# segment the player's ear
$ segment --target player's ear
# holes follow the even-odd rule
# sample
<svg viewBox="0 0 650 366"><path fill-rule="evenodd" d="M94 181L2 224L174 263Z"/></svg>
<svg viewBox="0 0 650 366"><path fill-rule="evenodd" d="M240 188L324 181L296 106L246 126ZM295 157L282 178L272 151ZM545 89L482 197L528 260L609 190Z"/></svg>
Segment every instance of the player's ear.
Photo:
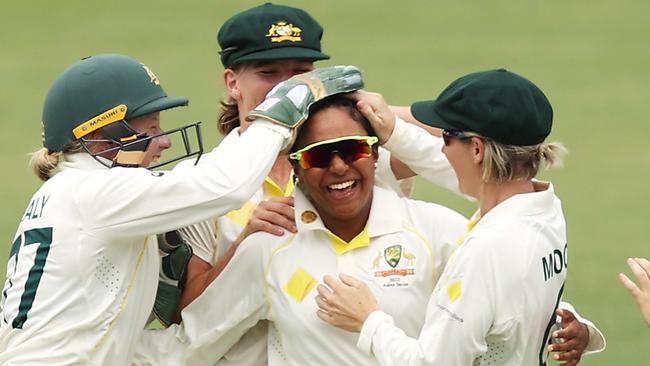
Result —
<svg viewBox="0 0 650 366"><path fill-rule="evenodd" d="M237 74L234 70L230 68L226 68L223 73L224 83L228 91L229 96L235 100L239 100L241 96L240 90L238 85Z"/></svg>
<svg viewBox="0 0 650 366"><path fill-rule="evenodd" d="M481 138L477 137L472 137L471 140L471 150L473 154L473 159L474 163L479 164L483 162L485 150L485 144L483 140Z"/></svg>

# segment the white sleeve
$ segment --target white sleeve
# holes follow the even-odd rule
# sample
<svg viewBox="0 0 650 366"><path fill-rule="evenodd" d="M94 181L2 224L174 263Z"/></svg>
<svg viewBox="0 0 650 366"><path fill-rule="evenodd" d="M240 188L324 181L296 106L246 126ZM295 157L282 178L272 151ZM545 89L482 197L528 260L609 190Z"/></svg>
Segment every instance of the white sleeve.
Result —
<svg viewBox="0 0 650 366"><path fill-rule="evenodd" d="M383 147L387 149L398 159L408 166L410 169L430 182L459 194L458 180L453 169L442 151L444 144L442 138L431 135L426 130L397 118L395 127L392 134Z"/></svg>
<svg viewBox="0 0 650 366"><path fill-rule="evenodd" d="M588 329L589 333L589 342L583 354L584 355L601 352L606 349L606 342L605 338L603 334L590 320L581 317L574 307L568 302L561 301L558 306L558 308L565 309L571 311L579 322L586 325Z"/></svg>
<svg viewBox="0 0 650 366"><path fill-rule="evenodd" d="M219 276L207 287L203 293L182 311L182 321L180 325L173 325L169 328L157 330L145 330L138 343L134 357L134 364L163 366L180 365L212 365L220 358L241 338L244 333L262 319L266 319L269 307L265 295L266 286L265 269L270 253L269 236L259 235L252 235L244 241L229 264Z"/></svg>
<svg viewBox="0 0 650 366"><path fill-rule="evenodd" d="M192 248L193 253L204 261L212 265L215 257L217 236L217 217L192 225L177 230L181 236Z"/></svg>
<svg viewBox="0 0 650 366"><path fill-rule="evenodd" d="M391 160L391 153L387 150L381 147L378 149L379 155L377 162L377 167L375 170L375 185L396 192L401 197L408 197L412 194L413 188L414 177L398 180L393 173L390 160Z"/></svg>
<svg viewBox="0 0 650 366"><path fill-rule="evenodd" d="M493 323L494 317L494 294L495 279L484 274L493 272L491 262L477 252L472 255L458 256L454 257L454 265L450 267L438 283L429 301L424 325L417 340L405 335L403 331L394 325L391 318L382 312L373 313L364 324L358 342L358 347L366 353L370 349L381 365L471 365L478 356L486 351L487 347L485 337ZM475 304L483 304L479 308Z"/></svg>
<svg viewBox="0 0 650 366"><path fill-rule="evenodd" d="M243 205L262 184L280 150L290 137L290 131L266 121L259 121L252 124L239 138L238 143L216 148L202 157L197 166L184 166L180 169L166 172L151 172L142 168L117 168L94 171L77 188L76 200L82 216L85 218L84 227L101 235L109 235L114 238L143 236L172 230L224 214Z"/></svg>

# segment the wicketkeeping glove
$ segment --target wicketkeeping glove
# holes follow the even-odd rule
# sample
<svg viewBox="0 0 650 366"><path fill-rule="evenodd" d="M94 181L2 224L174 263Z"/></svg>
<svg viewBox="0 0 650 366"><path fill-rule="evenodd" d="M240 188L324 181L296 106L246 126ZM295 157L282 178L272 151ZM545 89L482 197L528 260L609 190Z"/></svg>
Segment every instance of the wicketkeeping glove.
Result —
<svg viewBox="0 0 650 366"><path fill-rule="evenodd" d="M176 231L172 231L167 233L158 235L159 248L162 256L159 277L158 288L153 311L157 319L166 327L172 324L180 298L182 290L185 284L185 275L187 271L187 266L192 256L192 247L184 241Z"/></svg>
<svg viewBox="0 0 650 366"><path fill-rule="evenodd" d="M364 87L361 71L354 66L335 66L317 69L304 74L297 75L275 86L267 95L265 100L250 113L248 119L261 118L266 119L289 128L297 128L307 119L310 106L317 101L329 96L358 90Z"/></svg>

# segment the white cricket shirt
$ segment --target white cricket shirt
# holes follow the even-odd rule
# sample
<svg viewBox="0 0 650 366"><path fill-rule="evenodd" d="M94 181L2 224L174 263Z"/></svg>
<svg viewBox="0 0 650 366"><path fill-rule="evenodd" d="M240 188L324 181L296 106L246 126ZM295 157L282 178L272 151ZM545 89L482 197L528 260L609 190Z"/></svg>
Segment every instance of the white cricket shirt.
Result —
<svg viewBox="0 0 650 366"><path fill-rule="evenodd" d="M268 319L270 323L268 342L269 365L373 365L377 362L356 348L356 335L330 326L316 317L315 288L325 274L335 275L344 272L367 282L380 303L410 335L417 335L424 321L426 302L448 258L457 246L456 239L465 232L466 219L449 209L433 204L398 197L395 193L375 187L372 206L366 229L347 244L326 229L312 205L298 189L295 202L298 233L277 237L264 233L253 234L243 242L229 265L208 287L202 295L184 309L182 323L164 330L148 331L143 335L141 348L137 349L136 364L161 365L209 365L224 354L247 330L261 319Z"/></svg>
<svg viewBox="0 0 650 366"><path fill-rule="evenodd" d="M157 287L159 259L155 234L220 215L241 206L259 186L268 172L277 153L290 135L287 129L264 122L257 122L242 136L239 145L219 147L202 157L198 165L167 172L154 172L141 168L106 168L85 153L69 155L60 165L60 171L41 186L32 199L19 225L7 267L7 277L2 296L3 304L0 325L0 365L72 364L125 365L131 362L135 341L142 331L152 308ZM245 160L247 169L240 169Z"/></svg>
<svg viewBox="0 0 650 366"><path fill-rule="evenodd" d="M566 276L566 260L567 248L565 223L560 201L555 195L552 185L535 182L536 192L516 195L500 203L478 221L448 264L427 305L426 323L416 339L401 331L390 315L380 311L374 312L364 324L359 340L359 347L366 352L372 351L382 365L543 365L546 359L546 346L555 317L554 313L561 296Z"/></svg>

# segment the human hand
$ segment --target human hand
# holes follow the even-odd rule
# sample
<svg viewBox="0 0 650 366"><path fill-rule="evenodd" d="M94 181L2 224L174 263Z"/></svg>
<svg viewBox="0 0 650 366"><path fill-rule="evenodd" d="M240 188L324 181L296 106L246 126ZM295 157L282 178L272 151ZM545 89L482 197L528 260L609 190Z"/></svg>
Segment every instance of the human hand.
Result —
<svg viewBox="0 0 650 366"><path fill-rule="evenodd" d="M357 108L369 121L379 138L380 144L384 144L391 136L395 126L396 120L394 112L388 105L381 94L360 90L353 93L351 93L349 97L357 102Z"/></svg>
<svg viewBox="0 0 650 366"><path fill-rule="evenodd" d="M559 339L560 343L553 343L547 347L550 352L557 352L553 356L556 361L563 361L560 365L567 366L573 366L578 364L584 351L589 343L589 331L586 325L579 322L571 311L564 309L557 309L556 313L561 319L561 329L554 332L552 336L555 339Z"/></svg>
<svg viewBox="0 0 650 366"><path fill-rule="evenodd" d="M627 288L639 307L646 324L650 327L650 261L644 258L628 258L627 263L634 274L638 282L638 286L623 273L619 273L619 279L623 285Z"/></svg>
<svg viewBox="0 0 650 366"><path fill-rule="evenodd" d="M334 66L316 69L307 73L296 75L278 84L267 94L266 99L249 113L249 119L262 118L289 128L297 128L308 118L309 109L315 102L332 95L350 92L361 89L364 85L360 70L354 66L347 65L345 66Z"/></svg>
<svg viewBox="0 0 650 366"><path fill-rule="evenodd" d="M317 316L322 320L336 327L352 332L359 332L370 313L379 309L378 303L367 285L363 282L351 276L344 274L339 274L340 281L331 275L326 275L323 280L326 285L320 284L317 288L318 294L315 299L318 306Z"/></svg>
<svg viewBox="0 0 650 366"><path fill-rule="evenodd" d="M295 224L294 207L294 197L274 197L261 202L253 211L241 235L241 241L249 235L255 232L262 231L279 236L283 235L285 229L295 234L297 229Z"/></svg>

